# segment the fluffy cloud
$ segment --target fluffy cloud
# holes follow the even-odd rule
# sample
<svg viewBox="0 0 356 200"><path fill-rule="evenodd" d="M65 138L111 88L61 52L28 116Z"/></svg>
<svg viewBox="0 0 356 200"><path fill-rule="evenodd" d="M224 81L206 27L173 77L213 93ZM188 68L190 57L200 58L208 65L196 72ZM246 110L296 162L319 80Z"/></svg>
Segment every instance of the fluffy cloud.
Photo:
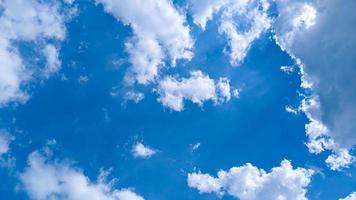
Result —
<svg viewBox="0 0 356 200"><path fill-rule="evenodd" d="M206 27L206 23L210 20L212 20L214 14L218 12L221 8L227 4L229 2L226 0L191 0L190 5L191 3L191 9L193 17L194 23L201 26L201 27L204 31Z"/></svg>
<svg viewBox="0 0 356 200"><path fill-rule="evenodd" d="M33 0L24 1L22 0L4 0L0 2L0 54L1 58L0 63L0 106L3 106L10 102L25 102L28 98L24 84L31 80L39 70L38 66L25 66L24 58L16 47L15 43L24 42L34 42L36 46L33 49L45 47L41 54L45 56L48 62L47 66L43 73L47 79L49 75L58 71L60 64L58 60L58 49L52 44L48 44L47 40L58 41L63 40L65 36L65 19L59 10L57 3L51 2L44 3L43 1Z"/></svg>
<svg viewBox="0 0 356 200"><path fill-rule="evenodd" d="M212 79L207 75L204 74L200 71L194 71L190 73L190 78L179 78L168 76L159 81L157 92L159 95L158 101L162 103L163 105L172 109L176 111L182 111L184 108L184 100L189 100L198 105L202 106L204 102L210 100L216 103L222 103L231 100L231 92L229 80L225 78L220 78L217 82Z"/></svg>
<svg viewBox="0 0 356 200"><path fill-rule="evenodd" d="M339 200L356 200L356 192L352 192L351 194L344 198L340 198Z"/></svg>
<svg viewBox="0 0 356 200"><path fill-rule="evenodd" d="M54 199L77 200L143 200L143 198L135 193L130 189L124 189L118 190L113 188L113 182L107 182L106 180L107 172L103 171L99 174L97 182L93 182L86 176L85 176L81 170L71 166L69 163L65 162L52 161L49 157L38 152L34 152L28 156L28 165L19 176L25 190L31 199L37 200Z"/></svg>
<svg viewBox="0 0 356 200"><path fill-rule="evenodd" d="M146 146L140 142L137 142L137 143L133 145L132 150L132 154L133 152L134 157L146 158L150 158L152 156L157 153L157 151L147 146Z"/></svg>
<svg viewBox="0 0 356 200"><path fill-rule="evenodd" d="M133 66L126 77L126 82L131 83L137 82L140 84L147 84L153 81L158 74L159 68L163 66L165 57L169 59L174 67L177 59L185 59L190 60L193 55L191 51L194 42L190 35L190 30L186 23L184 15L180 14L169 0L96 0L97 3L101 3L104 7L105 11L111 14L123 23L131 26L135 36L126 43L126 47L130 57L130 61Z"/></svg>
<svg viewBox="0 0 356 200"><path fill-rule="evenodd" d="M284 199L293 200L306 200L306 188L309 184L314 171L302 168L294 169L288 160L281 161L281 166L275 167L268 173L248 163L243 166L237 167L233 167L228 171L220 170L215 178L209 174L193 173L188 174L188 183L189 187L198 189L200 193L214 193L220 196L224 195L226 193L238 199L245 200L263 199L266 200Z"/></svg>
<svg viewBox="0 0 356 200"><path fill-rule="evenodd" d="M240 0L236 1L228 0L223 1L211 0L208 1L204 0L191 0L191 7L194 23L199 24L204 31L207 21L212 19L214 14L220 12L219 18L220 22L219 29L219 33L224 35L228 38L229 46L230 63L233 65L237 65L243 62L252 43L265 31L271 27L271 20L267 13L269 6L268 2L263 0L262 1L250 0Z"/></svg>
<svg viewBox="0 0 356 200"><path fill-rule="evenodd" d="M341 2L336 0L316 1L305 1L278 0L276 2L279 15L276 19L274 26L277 43L295 59L296 63L300 65L302 74L302 86L310 89L313 93L310 97L306 97L305 101L310 103L302 109L304 110L311 122L306 126L306 131L310 140L307 147L311 147L311 151L318 153L327 149L333 151L332 155L328 159L328 165L335 169L340 169L350 164L354 159L345 151L352 148L356 143L354 117L356 113L356 93L354 87L356 80L353 75L356 71L355 67L356 63L354 54L352 53L356 47L356 39L352 35L356 14L354 14L353 9L356 5L354 1ZM335 158L341 156L339 160Z"/></svg>

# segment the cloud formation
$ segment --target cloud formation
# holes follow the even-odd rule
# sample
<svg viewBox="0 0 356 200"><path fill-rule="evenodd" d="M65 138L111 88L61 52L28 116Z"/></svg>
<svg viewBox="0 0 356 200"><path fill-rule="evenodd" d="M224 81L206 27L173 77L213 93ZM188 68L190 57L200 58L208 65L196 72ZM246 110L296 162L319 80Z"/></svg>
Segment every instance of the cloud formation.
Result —
<svg viewBox="0 0 356 200"><path fill-rule="evenodd" d="M293 168L289 160L283 160L280 166L272 168L271 172L268 173L263 170L256 167L249 163L239 167L232 167L229 171L220 170L215 178L209 174L193 173L188 174L188 183L189 187L197 189L200 193L214 193L219 196L222 196L227 193L237 199L246 200L256 200L260 199L269 200L283 199L294 200L306 200L307 185L309 185L313 171L308 169L300 168Z"/></svg>
<svg viewBox="0 0 356 200"><path fill-rule="evenodd" d="M53 161L50 157L36 151L30 154L28 158L28 165L19 176L25 190L31 199L38 200L54 199L77 200L144 200L144 198L134 192L130 189L122 189L118 190L113 187L113 182L107 182L106 180L107 172L103 171L100 173L96 182L92 182L81 170L72 166L67 162L61 161L63 162Z"/></svg>
<svg viewBox="0 0 356 200"><path fill-rule="evenodd" d="M157 151L147 146L146 146L140 142L138 142L134 144L132 148L132 152L134 157L146 158L150 158L152 156L157 153Z"/></svg>
<svg viewBox="0 0 356 200"><path fill-rule="evenodd" d="M271 24L271 20L268 15L269 3L264 0L260 1L252 0L227 0L223 1L215 0L191 0L191 9L194 20L194 23L200 25L203 30L205 30L207 21L213 19L213 15L217 14L219 18L219 33L226 36L228 40L229 46L228 52L230 57L230 63L235 66L241 64L246 56L249 49L253 42L260 37L263 32L270 28Z"/></svg>
<svg viewBox="0 0 356 200"><path fill-rule="evenodd" d="M1 58L0 63L0 106L4 106L10 102L24 102L30 97L27 93L25 84L38 75L47 78L52 74L58 72L61 63L58 59L58 47L48 41L60 41L64 39L66 34L65 23L65 18L62 14L59 8L59 4L54 2L46 2L35 0L21 1L23 0L4 0L0 2L0 54ZM37 54L43 55L47 61L47 65L42 73L41 67L36 64L33 67L25 62L27 58L21 54L16 44L22 42L33 42L33 49L44 49Z"/></svg>
<svg viewBox="0 0 356 200"><path fill-rule="evenodd" d="M140 84L147 84L154 81L161 67L165 65L164 59L171 59L171 66L175 66L176 60L181 59L191 60L193 54L191 50L194 44L190 34L190 30L186 23L185 16L180 13L169 0L95 0L103 5L106 12L112 15L118 20L132 28L134 35L131 39L127 41L126 46L127 51L130 57L129 59L132 65L131 71L126 75L126 82L131 84L136 82Z"/></svg>
<svg viewBox="0 0 356 200"><path fill-rule="evenodd" d="M199 71L192 71L189 78L179 78L171 76L168 76L159 81L157 92L159 96L158 101L162 103L164 107L165 106L175 111L182 111L184 108L184 100L189 100L198 105L202 106L205 101L212 101L216 104L224 103L231 99L231 90L229 80L226 78L221 78L217 81L213 80L209 76L198 70Z"/></svg>
<svg viewBox="0 0 356 200"><path fill-rule="evenodd" d="M279 15L276 19L274 26L275 30L275 38L280 47L291 55L301 67L302 77L302 87L306 88L312 91L312 95L306 97L301 106L304 111L310 120L310 122L306 127L306 131L309 138L308 146L312 152L319 153L325 150L330 150L334 153L327 160L332 169L338 170L348 166L354 160L347 150L351 149L356 143L354 117L356 113L356 93L354 87L356 80L353 75L356 73L355 67L356 63L353 52L356 47L356 39L352 35L356 15L353 11L356 5L354 1L341 2L336 0L316 1L305 1L278 0L276 2ZM336 156L344 157L336 160ZM334 162L340 162L338 165Z"/></svg>

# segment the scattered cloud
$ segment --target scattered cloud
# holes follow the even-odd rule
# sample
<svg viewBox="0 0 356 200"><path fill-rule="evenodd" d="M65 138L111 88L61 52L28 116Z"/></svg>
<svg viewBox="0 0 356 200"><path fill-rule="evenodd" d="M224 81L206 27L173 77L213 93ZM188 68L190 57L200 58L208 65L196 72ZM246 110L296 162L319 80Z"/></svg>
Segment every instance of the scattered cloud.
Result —
<svg viewBox="0 0 356 200"><path fill-rule="evenodd" d="M125 102L128 101L132 101L136 103L137 103L144 99L144 94L140 92L129 91L125 93L124 98Z"/></svg>
<svg viewBox="0 0 356 200"><path fill-rule="evenodd" d="M159 96L158 101L162 103L165 106L175 111L182 111L184 108L184 100L189 100L198 105L202 106L204 102L210 100L217 104L226 102L231 99L231 92L229 80L226 78L220 78L217 82L212 79L201 71L192 71L189 78L180 78L168 76L160 80L158 87L157 92Z"/></svg>
<svg viewBox="0 0 356 200"><path fill-rule="evenodd" d="M101 171L96 182L91 181L83 172L81 169L71 166L69 162L61 161L54 161L46 155L44 155L39 152L35 151L28 156L28 166L18 175L25 190L31 199L37 200L52 199L83 200L91 199L92 200L143 200L143 197L137 194L131 189L115 189L112 180L110 183L106 179L109 172Z"/></svg>
<svg viewBox="0 0 356 200"><path fill-rule="evenodd" d="M336 152L335 152L327 157L326 161L325 161L328 166L329 166L331 170L340 170L343 168L347 167L352 164L355 160L355 157L351 155L347 149L340 149Z"/></svg>
<svg viewBox="0 0 356 200"><path fill-rule="evenodd" d="M10 145L14 139L14 137L4 129L0 129L0 167L10 167L14 166L14 160L15 158L10 155Z"/></svg>
<svg viewBox="0 0 356 200"><path fill-rule="evenodd" d="M281 65L280 70L287 74L289 74L293 73L295 69L294 66L282 66Z"/></svg>
<svg viewBox="0 0 356 200"><path fill-rule="evenodd" d="M56 73L60 70L61 62L59 59L59 55L58 50L54 45L50 44L47 44L43 50L45 52L43 52L46 58L47 62L46 68L43 71L44 76L47 78L49 78L52 74Z"/></svg>
<svg viewBox="0 0 356 200"><path fill-rule="evenodd" d="M252 0L243 0L237 1L229 0L225 1L209 0L210 1L202 0L191 0L192 7L191 9L194 20L194 23L199 24L204 31L207 21L212 19L214 14L222 13L218 15L220 23L219 26L219 33L226 36L228 40L229 46L228 52L230 57L230 63L235 66L241 64L246 56L249 49L252 43L261 36L261 34L271 27L271 20L268 15L269 3L264 0L260 1ZM245 25L247 21L249 25Z"/></svg>
<svg viewBox="0 0 356 200"><path fill-rule="evenodd" d="M111 0L96 0L96 3L100 3L104 6L104 10L123 23L131 26L134 36L126 42L126 49L130 56L129 60L132 66L125 79L126 83L131 84L136 82L140 84L147 84L153 82L157 76L160 68L165 65L164 59L169 58L173 67L175 66L176 60L181 59L191 60L193 54L191 50L194 44L190 34L190 30L186 23L185 16L180 13L169 0L125 0L121 1Z"/></svg>
<svg viewBox="0 0 356 200"><path fill-rule="evenodd" d="M133 156L137 158L145 158L145 159L149 158L155 154L157 153L157 151L149 147L144 145L143 143L139 142L138 142L133 145L132 150Z"/></svg>
<svg viewBox="0 0 356 200"><path fill-rule="evenodd" d="M0 156L1 156L8 153L9 152L10 144L12 140L9 133L5 130L4 129L0 129Z"/></svg>
<svg viewBox="0 0 356 200"><path fill-rule="evenodd" d="M298 109L294 108L291 106L285 106L285 108L286 112L291 113L296 115L297 113L298 115Z"/></svg>
<svg viewBox="0 0 356 200"><path fill-rule="evenodd" d="M307 188L311 180L311 176L315 173L311 170L302 168L293 168L289 160L283 160L280 166L272 168L271 172L268 173L263 170L256 167L249 163L239 167L233 167L228 171L220 170L215 178L209 174L193 173L188 174L188 183L189 187L198 189L200 193L214 193L220 197L226 193L238 199L245 200L263 199L266 200L285 199L294 200L307 200L306 196Z"/></svg>
<svg viewBox="0 0 356 200"><path fill-rule="evenodd" d="M66 18L59 8L59 3L47 2L36 0L21 1L17 0L4 0L0 2L0 54L2 59L0 61L0 106L5 106L11 102L17 102L22 103L26 101L29 97L26 91L25 84L34 79L35 76L43 74L45 78L58 71L61 63L58 59L58 50L54 42L61 41L65 38L66 33L65 22ZM36 53L44 56L47 61L46 67L34 66L29 65L25 62L28 58L20 52L17 45L22 42L33 42L34 50L38 48L44 50Z"/></svg>

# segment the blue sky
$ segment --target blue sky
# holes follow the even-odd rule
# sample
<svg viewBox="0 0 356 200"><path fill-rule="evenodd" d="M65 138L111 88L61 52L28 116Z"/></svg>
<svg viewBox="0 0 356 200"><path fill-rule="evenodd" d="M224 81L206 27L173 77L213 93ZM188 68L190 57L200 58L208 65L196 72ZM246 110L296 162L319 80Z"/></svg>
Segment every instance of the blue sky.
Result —
<svg viewBox="0 0 356 200"><path fill-rule="evenodd" d="M354 199L356 195L356 168L354 163L355 127L353 120L356 112L354 83L355 59L356 38L351 33L356 15L345 16L356 4L350 0L343 6L335 0L326 0L322 2L278 0L274 1L216 1L122 0L73 1L1 0L0 5L0 114L0 199L66 199L71 200L94 199L122 200L211 199L321 199ZM348 46L340 41L349 41Z"/></svg>

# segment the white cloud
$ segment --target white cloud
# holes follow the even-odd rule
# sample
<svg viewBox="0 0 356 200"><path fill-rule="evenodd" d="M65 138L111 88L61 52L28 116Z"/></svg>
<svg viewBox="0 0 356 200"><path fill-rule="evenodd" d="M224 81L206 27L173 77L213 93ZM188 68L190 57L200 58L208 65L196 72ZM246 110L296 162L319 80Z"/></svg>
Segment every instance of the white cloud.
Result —
<svg viewBox="0 0 356 200"><path fill-rule="evenodd" d="M355 157L352 156L347 149L338 149L337 151L327 157L326 161L325 161L328 166L329 166L331 170L340 170L343 168L347 167L355 161Z"/></svg>
<svg viewBox="0 0 356 200"><path fill-rule="evenodd" d="M0 167L13 168L15 164L15 158L11 155L10 151L11 152L10 146L15 137L13 136L4 129L0 129Z"/></svg>
<svg viewBox="0 0 356 200"><path fill-rule="evenodd" d="M291 113L296 115L297 113L298 115L298 110L294 108L291 106L285 106L285 108L286 112Z"/></svg>
<svg viewBox="0 0 356 200"><path fill-rule="evenodd" d="M244 60L251 45L256 39L258 39L263 32L270 28L271 24L271 20L268 16L267 12L269 8L269 4L265 1L261 1L258 6L253 7L253 4L256 4L256 1L244 1L235 1L237 2L227 8L223 13L219 30L220 33L226 35L229 41L230 51L230 62L232 65L236 65L240 64ZM252 24L247 28L239 28L247 21ZM235 19L242 19L240 21Z"/></svg>
<svg viewBox="0 0 356 200"><path fill-rule="evenodd" d="M219 11L222 7L226 5L228 2L227 0L190 0L192 13L193 15L194 23L200 25L204 31L206 27L206 23L210 20L212 20L214 14Z"/></svg>
<svg viewBox="0 0 356 200"><path fill-rule="evenodd" d="M290 74L294 72L294 66L282 66L281 65L280 70L287 74Z"/></svg>
<svg viewBox="0 0 356 200"><path fill-rule="evenodd" d="M8 45L9 41L5 40L0 37L0 58L1 56L0 63L0 107L5 105L9 102L16 101L20 102L24 102L28 99L28 95L22 90L22 84L30 78L31 73L26 71L21 58L18 54L17 50Z"/></svg>
<svg viewBox="0 0 356 200"><path fill-rule="evenodd" d="M12 138L11 138L9 133L5 130L4 129L0 129L0 158L3 155L8 153L10 149L10 144L12 140Z"/></svg>
<svg viewBox="0 0 356 200"><path fill-rule="evenodd" d="M195 144L191 144L190 147L191 145L191 150L194 151L198 149L201 145L201 143L199 142Z"/></svg>
<svg viewBox="0 0 356 200"><path fill-rule="evenodd" d="M220 17L219 33L225 35L228 40L230 48L229 52L230 58L230 63L233 65L238 65L242 63L252 43L265 31L271 27L271 20L268 16L267 12L269 8L269 4L267 1L245 0L239 0L235 1L229 0L222 1L210 0L209 1L203 0L191 0L192 8L191 8L194 20L194 23L199 24L205 31L206 22L212 19L214 13L221 12ZM246 27L246 21L248 24Z"/></svg>
<svg viewBox="0 0 356 200"><path fill-rule="evenodd" d="M295 59L296 63L300 65L302 78L302 86L312 91L312 96L306 99L314 99L315 104L306 106L310 109L304 110L311 122L306 127L308 136L310 140L308 147L314 148L311 150L318 153L326 149L331 150L333 154L329 157L328 164L332 169L347 167L352 159L345 159L345 154L339 154L345 150L350 150L356 143L354 117L356 113L356 94L355 90L356 80L353 75L356 71L354 67L356 63L354 54L352 53L356 47L356 39L350 33L354 32L354 22L356 19L353 9L356 5L355 1L341 2L336 0L316 1L311 1L307 0L303 1L280 0L276 1L279 14L274 24L275 30L275 38L278 44ZM316 137L308 133L318 133ZM335 161L340 162L339 164L331 164ZM336 160L336 156L342 156ZM313 127L317 130L312 131ZM347 156L351 153L347 152Z"/></svg>
<svg viewBox="0 0 356 200"><path fill-rule="evenodd" d="M129 101L130 100L135 102L136 103L137 103L144 99L144 94L140 92L129 91L125 93L124 98L125 101Z"/></svg>
<svg viewBox="0 0 356 200"><path fill-rule="evenodd" d="M217 83L207 75L204 74L200 71L194 71L190 73L190 78L179 78L168 76L159 81L157 92L159 95L158 101L162 103L165 106L170 108L175 111L182 111L184 108L184 100L189 100L198 105L202 106L204 102L210 100L216 103L221 103L229 101L231 98L231 94L229 80L225 78L220 78Z"/></svg>
<svg viewBox="0 0 356 200"><path fill-rule="evenodd" d="M238 199L245 200L252 200L256 199L273 200L279 199L292 200L306 200L307 187L311 180L314 171L302 168L293 168L289 160L285 160L281 162L281 166L275 167L268 173L248 163L243 166L237 167L233 167L228 171L220 170L215 178L209 174L193 173L188 174L188 183L189 187L198 189L200 193L214 193L220 196L224 195L226 193Z"/></svg>
<svg viewBox="0 0 356 200"><path fill-rule="evenodd" d="M152 156L157 153L157 151L147 146L146 146L140 142L138 142L134 144L132 148L132 152L134 157L146 158L150 158Z"/></svg>
<svg viewBox="0 0 356 200"><path fill-rule="evenodd" d="M356 200L356 192L352 192L352 193L348 195L348 196L344 198L340 198L339 200Z"/></svg>
<svg viewBox="0 0 356 200"><path fill-rule="evenodd" d="M125 82L132 85L136 81L141 84L147 84L155 79L158 74L159 69L163 63L164 54L158 41L149 37L142 37L137 36L126 43L126 49L130 55L129 59L132 65L131 70L126 74L125 78Z"/></svg>
<svg viewBox="0 0 356 200"><path fill-rule="evenodd" d="M60 41L64 39L66 33L64 16L60 12L57 3L51 2L46 3L36 0L21 1L23 0L4 0L0 2L0 54L1 58L0 63L0 106L4 106L11 102L17 102L24 103L29 97L26 91L25 83L28 83L41 69L37 66L24 66L24 59L31 59L21 55L15 44L17 42L34 42L36 46L43 48L42 45L45 46L44 51L39 53L44 55L47 59L48 63L43 73L47 76L59 69L58 53L57 50L52 44L48 44L47 40Z"/></svg>
<svg viewBox="0 0 356 200"><path fill-rule="evenodd" d="M47 61L47 65L45 69L43 71L44 76L47 78L51 76L53 74L58 72L60 68L61 64L61 62L59 59L59 55L58 50L54 45L50 44L46 45L43 51Z"/></svg>
<svg viewBox="0 0 356 200"><path fill-rule="evenodd" d="M177 59L185 59L190 60L193 55L191 51L194 42L190 35L190 30L186 23L185 17L175 9L171 1L167 0L96 0L97 3L101 3L104 7L105 11L111 14L125 24L130 25L135 35L133 38L126 43L127 50L130 56L130 61L133 66L125 80L130 84L137 82L140 84L147 84L153 81L156 77L160 68L165 64L163 60L166 58L170 59L173 66L175 65Z"/></svg>
<svg viewBox="0 0 356 200"><path fill-rule="evenodd" d="M28 156L28 165L19 176L25 190L31 199L37 200L54 199L77 200L143 200L143 198L135 193L130 189L122 189L118 190L113 187L113 182L107 182L106 180L107 172L103 171L99 174L97 182L93 182L79 169L72 166L67 162L52 161L49 157L38 152L34 152Z"/></svg>

